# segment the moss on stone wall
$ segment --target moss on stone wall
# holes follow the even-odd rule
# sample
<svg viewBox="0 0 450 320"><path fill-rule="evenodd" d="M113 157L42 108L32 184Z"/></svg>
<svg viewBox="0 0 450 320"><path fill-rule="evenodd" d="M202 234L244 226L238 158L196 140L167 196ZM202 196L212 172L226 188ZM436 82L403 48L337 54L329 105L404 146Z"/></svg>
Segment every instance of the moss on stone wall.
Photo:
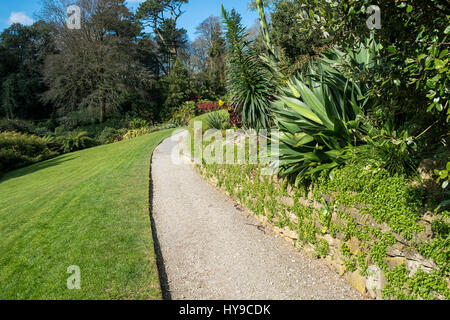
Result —
<svg viewBox="0 0 450 320"><path fill-rule="evenodd" d="M449 234L448 211L436 216L423 210L423 192L420 188L411 186L404 177L392 177L381 171L375 172L369 168L360 166L342 168L334 171L331 176L322 176L310 186L292 187L286 181L275 176L261 176L259 167L254 165L221 165L213 164L198 166L198 170L205 178L228 194L256 215L269 223L283 235L324 261L328 266L342 275L360 291L369 294L374 298L395 299L450 299L449 278Z"/></svg>

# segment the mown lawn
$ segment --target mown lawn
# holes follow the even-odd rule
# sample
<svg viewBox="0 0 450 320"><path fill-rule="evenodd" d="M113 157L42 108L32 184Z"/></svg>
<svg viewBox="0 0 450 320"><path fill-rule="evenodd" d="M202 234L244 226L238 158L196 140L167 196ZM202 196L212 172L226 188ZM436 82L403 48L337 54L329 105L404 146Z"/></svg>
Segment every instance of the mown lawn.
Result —
<svg viewBox="0 0 450 320"><path fill-rule="evenodd" d="M166 130L138 138L69 154L6 174L0 178L0 299L160 299L161 295L148 213L149 168L151 155L155 147L166 137L170 136L171 130ZM67 289L67 268L72 265L79 266L81 271L81 290L71 290Z"/></svg>

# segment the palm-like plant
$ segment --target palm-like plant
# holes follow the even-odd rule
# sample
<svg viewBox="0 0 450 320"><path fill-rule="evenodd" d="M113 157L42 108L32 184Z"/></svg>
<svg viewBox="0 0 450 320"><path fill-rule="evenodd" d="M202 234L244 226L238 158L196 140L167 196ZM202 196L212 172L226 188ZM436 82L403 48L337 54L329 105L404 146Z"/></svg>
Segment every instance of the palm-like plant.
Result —
<svg viewBox="0 0 450 320"><path fill-rule="evenodd" d="M275 87L271 81L272 76L266 66L261 60L256 52L251 46L246 29L241 22L241 16L233 10L229 12L222 7L222 12L226 33L228 57L227 80L227 87L232 103L234 109L242 115L242 121L245 126L258 129L270 127L270 104L273 99L273 94Z"/></svg>
<svg viewBox="0 0 450 320"><path fill-rule="evenodd" d="M278 99L272 104L275 121L281 131L279 135L280 145L278 157L278 164L281 169L281 174L295 177L297 184L319 172L337 167L348 158L347 151L350 146L363 143L359 129L362 119L362 111L371 101L365 98L360 86L322 60L315 65L310 67L309 73L306 77L292 78L285 88L280 88Z"/></svg>
<svg viewBox="0 0 450 320"><path fill-rule="evenodd" d="M95 146L96 145L96 141L89 137L87 132L83 131L75 131L68 133L66 136L60 137L63 148L64 153L67 153L76 151Z"/></svg>
<svg viewBox="0 0 450 320"><path fill-rule="evenodd" d="M223 110L221 111L213 112L208 114L206 118L206 122L209 128L214 129L221 130L225 130L229 128L229 116L227 112Z"/></svg>

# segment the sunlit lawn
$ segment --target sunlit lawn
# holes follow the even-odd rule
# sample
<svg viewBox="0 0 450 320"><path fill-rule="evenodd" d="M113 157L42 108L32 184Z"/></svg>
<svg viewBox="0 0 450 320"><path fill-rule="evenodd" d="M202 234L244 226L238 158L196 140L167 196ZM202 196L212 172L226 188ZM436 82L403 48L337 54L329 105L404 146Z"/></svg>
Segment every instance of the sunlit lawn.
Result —
<svg viewBox="0 0 450 320"><path fill-rule="evenodd" d="M160 132L134 139L69 154L22 169L11 172L0 178L0 299L160 299L161 295L153 245L148 210L149 170L151 155L155 147L170 134L171 130ZM81 271L81 290L71 290L67 289L67 268L73 265L79 266Z"/></svg>

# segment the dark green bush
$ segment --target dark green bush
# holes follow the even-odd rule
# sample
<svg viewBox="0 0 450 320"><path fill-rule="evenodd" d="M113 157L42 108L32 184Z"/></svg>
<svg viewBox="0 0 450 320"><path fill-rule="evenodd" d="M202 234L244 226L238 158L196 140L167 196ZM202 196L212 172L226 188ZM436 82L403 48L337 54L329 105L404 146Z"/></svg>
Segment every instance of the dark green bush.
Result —
<svg viewBox="0 0 450 320"><path fill-rule="evenodd" d="M49 141L41 138L34 135L24 134L16 132L2 132L0 135L0 172L5 172L5 171L21 167L48 159L58 155L58 153L50 149L48 145Z"/></svg>
<svg viewBox="0 0 450 320"><path fill-rule="evenodd" d="M11 119L3 118L1 119L0 120L0 132L16 132L32 134L35 130L35 127L33 123L29 121L17 119Z"/></svg>
<svg viewBox="0 0 450 320"><path fill-rule="evenodd" d="M63 136L57 137L57 141L62 144L62 148L64 153L68 153L88 148L98 145L98 143L93 139L89 137L87 132L83 131L73 131Z"/></svg>
<svg viewBox="0 0 450 320"><path fill-rule="evenodd" d="M197 107L196 103L192 101L187 101L189 102L185 102L178 108L173 112L170 122L177 126L184 126L188 125L190 120L195 117L196 113Z"/></svg>
<svg viewBox="0 0 450 320"><path fill-rule="evenodd" d="M127 133L127 129L116 129L108 127L105 127L101 134L98 136L97 140L102 144L107 144L122 140L123 135Z"/></svg>
<svg viewBox="0 0 450 320"><path fill-rule="evenodd" d="M143 119L139 118L134 118L130 120L128 124L129 129L136 130L136 129L140 129L146 127L150 126L149 125L147 121Z"/></svg>

